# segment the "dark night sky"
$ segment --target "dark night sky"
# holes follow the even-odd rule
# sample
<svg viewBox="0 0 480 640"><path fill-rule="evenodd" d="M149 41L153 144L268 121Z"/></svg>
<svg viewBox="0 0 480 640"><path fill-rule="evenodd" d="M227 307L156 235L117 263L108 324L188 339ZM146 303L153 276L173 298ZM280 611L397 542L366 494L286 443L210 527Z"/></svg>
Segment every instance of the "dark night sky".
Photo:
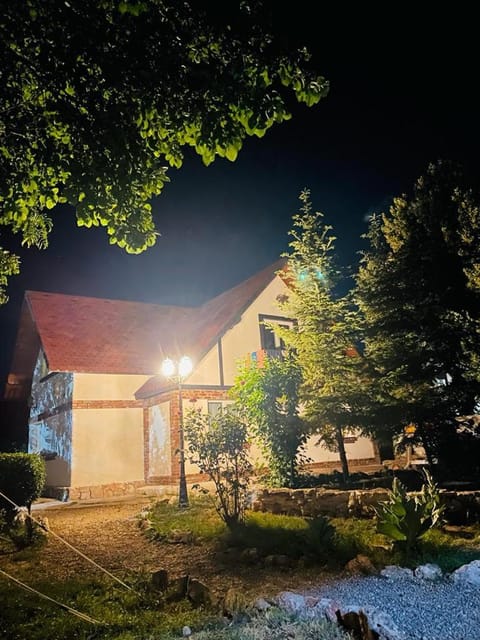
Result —
<svg viewBox="0 0 480 640"><path fill-rule="evenodd" d="M103 229L76 229L71 209L65 208L54 213L54 227L48 251L22 250L22 274L10 280L10 302L0 309L0 397L11 356L21 301L26 289L174 304L198 304L232 286L277 259L287 247L291 216L298 208L298 195L303 187L310 188L315 209L323 211L336 232L339 260L347 266L356 263L367 214L387 208L392 197L408 191L429 162L441 157L461 160L475 177L480 146L480 100L477 95L478 55L472 31L477 21L466 13L432 15L423 20L412 12L396 13L389 2L388 13L352 14L341 4L337 17L316 16L314 2L295 2L299 9L288 23L292 33L303 33L307 46L313 51L317 67L331 82L331 94L314 108L294 107L294 119L271 130L262 140L248 139L235 164L220 159L205 169L199 157L189 157L180 171L170 170L171 182L154 204L158 229L162 233L155 247L140 256L130 256L109 244Z"/></svg>

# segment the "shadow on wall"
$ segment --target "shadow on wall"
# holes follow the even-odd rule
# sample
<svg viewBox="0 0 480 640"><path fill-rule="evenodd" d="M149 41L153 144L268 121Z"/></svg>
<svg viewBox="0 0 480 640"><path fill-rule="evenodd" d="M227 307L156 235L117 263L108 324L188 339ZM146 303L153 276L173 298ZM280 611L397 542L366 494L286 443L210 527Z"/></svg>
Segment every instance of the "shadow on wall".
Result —
<svg viewBox="0 0 480 640"><path fill-rule="evenodd" d="M66 487L70 486L71 476L70 464L64 458L42 452L42 457L44 457L46 466L46 487Z"/></svg>
<svg viewBox="0 0 480 640"><path fill-rule="evenodd" d="M26 452L28 444L28 421L29 409L25 401L11 400L0 400L0 452L18 452L16 451Z"/></svg>

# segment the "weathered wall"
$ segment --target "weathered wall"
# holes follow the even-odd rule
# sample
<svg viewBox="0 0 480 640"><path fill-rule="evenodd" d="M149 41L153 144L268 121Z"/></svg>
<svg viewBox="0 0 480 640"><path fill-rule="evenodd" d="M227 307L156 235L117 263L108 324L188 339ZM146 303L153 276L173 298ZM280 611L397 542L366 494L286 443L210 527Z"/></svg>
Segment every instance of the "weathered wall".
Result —
<svg viewBox="0 0 480 640"><path fill-rule="evenodd" d="M282 514L312 517L323 515L331 517L373 517L374 513L373 508L387 499L389 494L386 489L357 490L332 490L320 488L290 490L286 489L261 489L253 497L252 508L257 511L265 511L277 514ZM441 501L445 506L444 516L447 522L458 524L480 522L480 491L454 491L440 490Z"/></svg>
<svg viewBox="0 0 480 640"><path fill-rule="evenodd" d="M147 480L152 477L158 477L172 474L172 469L170 423L170 402L168 401L160 404L149 407L148 412L149 429L148 434L148 475Z"/></svg>
<svg viewBox="0 0 480 640"><path fill-rule="evenodd" d="M73 409L72 463L71 486L96 485L118 482L140 481L144 479L143 410L139 408L109 408Z"/></svg>
<svg viewBox="0 0 480 640"><path fill-rule="evenodd" d="M48 375L48 369L42 350L38 356L33 375L31 395L32 401L29 422L29 439L28 450L33 453L48 452L56 454L56 458L46 461L47 476L46 485L69 486L71 477L72 443L72 413L73 373L57 373Z"/></svg>

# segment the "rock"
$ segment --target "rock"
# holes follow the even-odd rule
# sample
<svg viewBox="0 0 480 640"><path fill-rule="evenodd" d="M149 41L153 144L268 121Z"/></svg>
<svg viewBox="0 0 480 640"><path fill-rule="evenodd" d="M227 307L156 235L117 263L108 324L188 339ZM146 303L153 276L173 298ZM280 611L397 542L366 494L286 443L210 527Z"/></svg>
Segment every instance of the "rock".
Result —
<svg viewBox="0 0 480 640"><path fill-rule="evenodd" d="M355 574L370 575L374 575L378 573L377 569L375 567L371 561L366 555L358 554L357 556L348 562L345 566L345 570L350 573Z"/></svg>
<svg viewBox="0 0 480 640"><path fill-rule="evenodd" d="M289 613L297 614L305 610L306 606L306 601L305 597L299 594L292 592L284 591L279 594L276 598L276 602L279 608L283 609Z"/></svg>
<svg viewBox="0 0 480 640"><path fill-rule="evenodd" d="M337 622L337 617L336 613L339 609L339 605L331 599L327 598L322 598L309 606L308 598L307 601L307 608L301 616L313 619L318 618L325 618L332 622Z"/></svg>
<svg viewBox="0 0 480 640"><path fill-rule="evenodd" d="M168 572L162 568L151 573L151 581L153 586L157 589L161 591L167 590L169 582L168 577Z"/></svg>
<svg viewBox="0 0 480 640"><path fill-rule="evenodd" d="M415 578L433 581L441 579L443 575L441 569L437 564L430 563L418 566L415 570L414 573Z"/></svg>
<svg viewBox="0 0 480 640"><path fill-rule="evenodd" d="M248 564L256 564L259 559L259 553L257 548L247 548L242 551L240 555L240 559L243 563Z"/></svg>
<svg viewBox="0 0 480 640"><path fill-rule="evenodd" d="M480 560L475 560L471 562L460 567L451 574L451 578L454 582L465 583L480 586Z"/></svg>
<svg viewBox="0 0 480 640"><path fill-rule="evenodd" d="M357 634L355 637L361 640L406 640L406 636L404 632L398 628L389 615L382 611L373 607L361 607L354 605L344 605L337 612L337 618L340 624Z"/></svg>
<svg viewBox="0 0 480 640"><path fill-rule="evenodd" d="M413 572L411 569L397 566L395 565L389 565L380 571L380 576L390 579L397 579L402 580L409 579L413 579Z"/></svg>
<svg viewBox="0 0 480 640"><path fill-rule="evenodd" d="M247 608L247 603L244 595L238 591L231 587L227 591L224 597L223 602L223 610L224 614L230 617L242 612Z"/></svg>
<svg viewBox="0 0 480 640"><path fill-rule="evenodd" d="M190 627L186 625L182 628L182 636L185 637L189 637L192 633L192 631Z"/></svg>
<svg viewBox="0 0 480 640"><path fill-rule="evenodd" d="M189 579L189 575L184 575L169 582L169 586L167 596L167 602L177 601L181 600L186 597L188 588Z"/></svg>
<svg viewBox="0 0 480 640"><path fill-rule="evenodd" d="M265 557L264 563L266 567L289 567L291 564L291 560L288 556L279 554L277 555L270 555Z"/></svg>
<svg viewBox="0 0 480 640"><path fill-rule="evenodd" d="M190 544L194 541L194 537L192 531L186 530L185 531L177 529L172 529L169 533L167 540L167 542L177 544Z"/></svg>
<svg viewBox="0 0 480 640"><path fill-rule="evenodd" d="M187 596L194 606L209 606L212 600L210 590L206 585L198 580L194 579L190 579L188 583L187 592Z"/></svg>
<svg viewBox="0 0 480 640"><path fill-rule="evenodd" d="M263 598L261 597L260 597L255 600L252 607L258 611L263 612L271 608L271 604Z"/></svg>

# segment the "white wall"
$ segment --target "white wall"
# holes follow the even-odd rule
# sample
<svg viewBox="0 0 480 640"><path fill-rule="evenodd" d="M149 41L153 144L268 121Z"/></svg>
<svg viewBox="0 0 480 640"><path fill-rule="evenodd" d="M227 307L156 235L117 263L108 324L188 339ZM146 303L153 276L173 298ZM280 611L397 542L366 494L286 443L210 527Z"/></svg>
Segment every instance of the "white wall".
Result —
<svg viewBox="0 0 480 640"><path fill-rule="evenodd" d="M134 400L134 394L151 376L138 375L116 374L75 373L75 382L73 394L73 400Z"/></svg>
<svg viewBox="0 0 480 640"><path fill-rule="evenodd" d="M143 413L142 408L128 409L91 409L85 410L77 409L73 411L73 424L71 478L71 486L84 486L144 480Z"/></svg>
<svg viewBox="0 0 480 640"><path fill-rule="evenodd" d="M238 364L254 351L260 350L261 346L259 314L278 316L283 316L278 307L277 297L287 291L287 287L279 277L275 276L271 283L265 288L243 314L239 322L226 332L222 340L222 345L224 369L224 379L226 385L233 385L236 376Z"/></svg>
<svg viewBox="0 0 480 640"><path fill-rule="evenodd" d="M218 344L216 344L195 367L195 368L191 375L186 379L185 383L189 385L191 384L200 385L221 385L219 363Z"/></svg>

